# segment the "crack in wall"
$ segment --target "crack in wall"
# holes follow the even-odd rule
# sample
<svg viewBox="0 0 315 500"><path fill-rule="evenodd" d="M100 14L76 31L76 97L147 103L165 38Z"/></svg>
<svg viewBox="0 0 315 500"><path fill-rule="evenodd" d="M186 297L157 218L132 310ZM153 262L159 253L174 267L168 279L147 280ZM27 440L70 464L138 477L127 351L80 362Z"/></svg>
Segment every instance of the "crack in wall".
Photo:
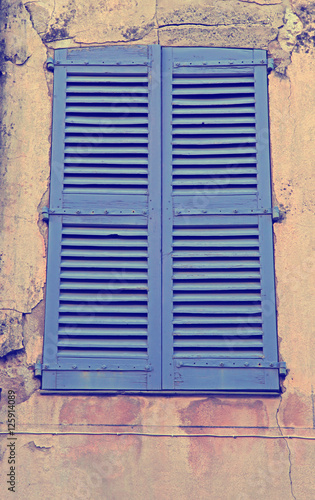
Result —
<svg viewBox="0 0 315 500"><path fill-rule="evenodd" d="M285 442L288 452L289 469L288 473L289 477L291 494L293 499L297 500L293 490L292 471L292 461L291 450L288 443L288 440L283 433L282 429L279 422L279 415L280 407L282 403L283 397L281 394L278 407L276 413L276 420L279 431Z"/></svg>
<svg viewBox="0 0 315 500"><path fill-rule="evenodd" d="M205 23L195 23L191 22L193 23L175 23L160 25L159 24L158 29L161 29L175 27L184 27L189 26L200 27L198 26L206 27L210 27L214 28L223 26L227 28L234 28L238 26L248 26L248 24L242 22L238 23L226 24L228 23L217 23L213 24ZM263 24L267 24L269 23L265 23L261 22L262 23L251 23L251 26L260 26Z"/></svg>
<svg viewBox="0 0 315 500"><path fill-rule="evenodd" d="M262 3L258 1L252 0L238 0L241 2L251 4L255 4L261 7L267 7L271 6L280 5L281 3L281 1L282 0L271 3Z"/></svg>

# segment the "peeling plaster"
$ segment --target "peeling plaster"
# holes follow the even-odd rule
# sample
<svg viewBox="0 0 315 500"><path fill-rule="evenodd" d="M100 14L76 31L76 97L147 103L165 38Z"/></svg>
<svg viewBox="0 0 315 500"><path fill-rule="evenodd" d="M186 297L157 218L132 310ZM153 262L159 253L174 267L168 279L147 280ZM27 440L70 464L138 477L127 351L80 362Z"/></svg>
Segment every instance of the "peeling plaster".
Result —
<svg viewBox="0 0 315 500"><path fill-rule="evenodd" d="M23 446L26 446L33 452L39 451L45 453L49 453L53 446L44 446L37 444L33 441L29 441L26 445Z"/></svg>

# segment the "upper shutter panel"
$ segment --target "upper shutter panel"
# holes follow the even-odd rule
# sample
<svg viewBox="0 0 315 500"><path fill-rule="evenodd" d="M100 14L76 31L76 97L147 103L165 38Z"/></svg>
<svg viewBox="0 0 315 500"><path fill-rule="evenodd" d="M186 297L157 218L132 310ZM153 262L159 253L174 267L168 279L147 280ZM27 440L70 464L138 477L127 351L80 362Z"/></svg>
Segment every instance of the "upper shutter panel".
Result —
<svg viewBox="0 0 315 500"><path fill-rule="evenodd" d="M53 131L52 178L50 205L48 274L43 383L44 389L132 389L143 390L160 388L160 312L161 290L154 274L160 272L160 113L160 48L146 47L128 48L108 47L99 49L69 50L56 50Z"/></svg>
<svg viewBox="0 0 315 500"><path fill-rule="evenodd" d="M266 53L262 51L221 49L190 49L164 49L163 56L163 141L163 257L163 383L165 388L180 390L255 391L279 391L279 376L277 357L276 326L273 264L266 72Z"/></svg>

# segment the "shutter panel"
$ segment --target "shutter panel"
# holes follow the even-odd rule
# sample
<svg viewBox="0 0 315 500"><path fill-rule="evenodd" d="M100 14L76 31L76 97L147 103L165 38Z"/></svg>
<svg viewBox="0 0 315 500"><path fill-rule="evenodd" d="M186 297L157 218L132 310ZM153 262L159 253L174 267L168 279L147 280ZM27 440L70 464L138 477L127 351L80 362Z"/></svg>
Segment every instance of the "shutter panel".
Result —
<svg viewBox="0 0 315 500"><path fill-rule="evenodd" d="M54 86L52 171L50 207L46 319L43 368L43 389L134 389L141 390L161 388L161 352L160 225L160 150L160 47L107 47L105 48L56 51Z"/></svg>
<svg viewBox="0 0 315 500"><path fill-rule="evenodd" d="M163 52L163 258L163 385L165 389L188 390L245 391L279 391L273 259L267 102L266 53L260 50L165 48Z"/></svg>

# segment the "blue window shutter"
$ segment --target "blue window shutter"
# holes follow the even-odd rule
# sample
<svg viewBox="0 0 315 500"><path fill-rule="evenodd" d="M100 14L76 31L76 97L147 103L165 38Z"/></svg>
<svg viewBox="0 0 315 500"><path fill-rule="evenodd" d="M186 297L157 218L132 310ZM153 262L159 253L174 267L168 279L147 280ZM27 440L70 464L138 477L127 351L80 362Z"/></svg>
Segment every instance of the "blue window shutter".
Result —
<svg viewBox="0 0 315 500"><path fill-rule="evenodd" d="M270 172L267 95L266 52L261 50L173 48L164 48L162 53L163 151L163 284L162 308L163 312L163 388L181 390L248 391L279 391L279 385L272 235Z"/></svg>
<svg viewBox="0 0 315 500"><path fill-rule="evenodd" d="M61 49L55 52L52 164L50 201L46 315L42 383L43 389L129 389L144 390L161 389L161 290L160 167L161 137L160 116L160 47L113 47L72 50Z"/></svg>

